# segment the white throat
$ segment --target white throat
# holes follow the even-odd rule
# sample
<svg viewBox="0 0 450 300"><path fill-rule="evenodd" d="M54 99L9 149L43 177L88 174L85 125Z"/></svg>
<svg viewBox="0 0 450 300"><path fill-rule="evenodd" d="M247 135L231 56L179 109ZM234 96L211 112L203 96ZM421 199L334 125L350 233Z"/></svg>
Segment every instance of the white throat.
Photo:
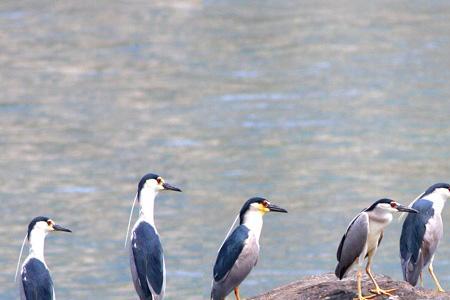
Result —
<svg viewBox="0 0 450 300"><path fill-rule="evenodd" d="M422 198L433 202L433 207L436 214L437 211L440 215L444 207L447 197L448 196L441 194L443 193L435 192L434 192Z"/></svg>
<svg viewBox="0 0 450 300"><path fill-rule="evenodd" d="M29 242L30 244L29 257L33 257L38 259L44 262L44 251L45 237L46 237L48 233L42 230L38 229L33 229L30 234L30 238Z"/></svg>
<svg viewBox="0 0 450 300"><path fill-rule="evenodd" d="M243 225L245 225L256 237L257 241L259 241L260 236L263 224L263 215L260 211L250 209L252 210L247 211L244 216L244 220Z"/></svg>
<svg viewBox="0 0 450 300"><path fill-rule="evenodd" d="M140 195L139 201L140 205L140 219L142 219L154 226L154 202L158 192L150 189L142 189Z"/></svg>
<svg viewBox="0 0 450 300"><path fill-rule="evenodd" d="M370 231L377 229L375 230L381 231L390 224L393 218L393 216L392 212L391 212L379 207L375 207L373 211L371 211L367 212L369 216L370 226L371 226Z"/></svg>

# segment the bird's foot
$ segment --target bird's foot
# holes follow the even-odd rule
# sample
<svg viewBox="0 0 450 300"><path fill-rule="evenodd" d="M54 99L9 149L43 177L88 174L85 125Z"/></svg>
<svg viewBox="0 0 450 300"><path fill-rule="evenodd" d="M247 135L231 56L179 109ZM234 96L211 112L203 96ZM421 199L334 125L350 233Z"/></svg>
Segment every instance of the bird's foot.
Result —
<svg viewBox="0 0 450 300"><path fill-rule="evenodd" d="M437 290L438 292L445 293L445 291L442 287L438 287Z"/></svg>
<svg viewBox="0 0 450 300"><path fill-rule="evenodd" d="M236 287L234 290L236 300L242 300L240 298L239 287Z"/></svg>
<svg viewBox="0 0 450 300"><path fill-rule="evenodd" d="M391 297L389 296L394 296L391 293L397 290L396 288L392 289L385 290L378 288L374 289L371 289L370 292L374 294L372 298L377 296L378 295L385 295Z"/></svg>
<svg viewBox="0 0 450 300"><path fill-rule="evenodd" d="M370 294L372 295L368 295L360 298L356 298L353 300L359 300L357 299L362 300L369 300L374 298L380 295L376 294Z"/></svg>

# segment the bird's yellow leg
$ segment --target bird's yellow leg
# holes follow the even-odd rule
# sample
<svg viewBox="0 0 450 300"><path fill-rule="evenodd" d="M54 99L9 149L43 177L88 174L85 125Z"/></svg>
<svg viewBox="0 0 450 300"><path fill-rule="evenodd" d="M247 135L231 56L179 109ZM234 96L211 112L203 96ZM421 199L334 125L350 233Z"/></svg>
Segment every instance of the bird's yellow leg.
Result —
<svg viewBox="0 0 450 300"><path fill-rule="evenodd" d="M439 292L445 292L445 291L441 286L435 274L434 273L432 263L433 263L433 259L432 259L429 265L428 269L436 285Z"/></svg>
<svg viewBox="0 0 450 300"><path fill-rule="evenodd" d="M378 295L382 295L391 296L393 295L389 293L391 293L397 289L393 289L385 290L381 289L375 280L370 268L372 257L372 255L369 255L368 262L366 266L366 272L372 281L375 286L375 289L371 289L370 292L376 294L375 296ZM368 296L371 298L365 297L369 299L374 297Z"/></svg>
<svg viewBox="0 0 450 300"><path fill-rule="evenodd" d="M357 275L357 284L358 294L358 298L354 298L353 300L364 300L371 299L369 298L362 296L362 286L361 288L362 282L361 284L362 278L362 271L359 269L358 268Z"/></svg>
<svg viewBox="0 0 450 300"><path fill-rule="evenodd" d="M422 289L424 287L423 278L422 270L419 275L420 279L420 284Z"/></svg>
<svg viewBox="0 0 450 300"><path fill-rule="evenodd" d="M234 288L234 292L236 300L240 300L239 289L239 287L235 287L237 288Z"/></svg>

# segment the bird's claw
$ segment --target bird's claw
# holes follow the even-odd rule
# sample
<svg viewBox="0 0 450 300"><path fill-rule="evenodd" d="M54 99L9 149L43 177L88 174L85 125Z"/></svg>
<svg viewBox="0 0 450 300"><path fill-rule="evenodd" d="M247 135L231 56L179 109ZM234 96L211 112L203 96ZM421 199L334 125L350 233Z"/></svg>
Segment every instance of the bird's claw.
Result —
<svg viewBox="0 0 450 300"><path fill-rule="evenodd" d="M368 295L359 299L360 300L369 300L374 298L380 295L376 294L371 294L373 295ZM353 299L356 300L354 299L358 300L358 298Z"/></svg>
<svg viewBox="0 0 450 300"><path fill-rule="evenodd" d="M394 295L390 294L396 290L398 289L392 289L384 290L379 288L377 289L371 289L370 292L374 294L375 294L374 297L378 295L385 295L390 297Z"/></svg>
<svg viewBox="0 0 450 300"><path fill-rule="evenodd" d="M363 295L356 297L358 298L353 298L353 300L369 300L379 295L375 294L371 294L373 295L361 296Z"/></svg>

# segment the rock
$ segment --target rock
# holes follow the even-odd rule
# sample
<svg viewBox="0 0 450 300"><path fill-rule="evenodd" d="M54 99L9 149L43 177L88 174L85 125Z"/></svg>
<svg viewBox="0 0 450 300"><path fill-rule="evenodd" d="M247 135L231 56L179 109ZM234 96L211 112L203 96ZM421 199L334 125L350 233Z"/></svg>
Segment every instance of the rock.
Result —
<svg viewBox="0 0 450 300"><path fill-rule="evenodd" d="M275 289L262 295L252 298L254 300L270 300L274 299L293 300L316 300L320 299L327 300L351 300L357 296L357 292L356 273L354 272L342 280L338 280L333 273L315 276L310 276L303 279ZM413 287L406 282L402 281L395 281L389 277L384 275L375 276L375 278L381 288L384 289L398 288L392 293L394 297L382 296L378 296L372 299L376 300L389 299L400 299L415 300L430 299L439 300L450 299L450 293L440 293L436 291ZM367 276L364 276L362 285L363 295L369 295L368 289L373 288L373 284Z"/></svg>

